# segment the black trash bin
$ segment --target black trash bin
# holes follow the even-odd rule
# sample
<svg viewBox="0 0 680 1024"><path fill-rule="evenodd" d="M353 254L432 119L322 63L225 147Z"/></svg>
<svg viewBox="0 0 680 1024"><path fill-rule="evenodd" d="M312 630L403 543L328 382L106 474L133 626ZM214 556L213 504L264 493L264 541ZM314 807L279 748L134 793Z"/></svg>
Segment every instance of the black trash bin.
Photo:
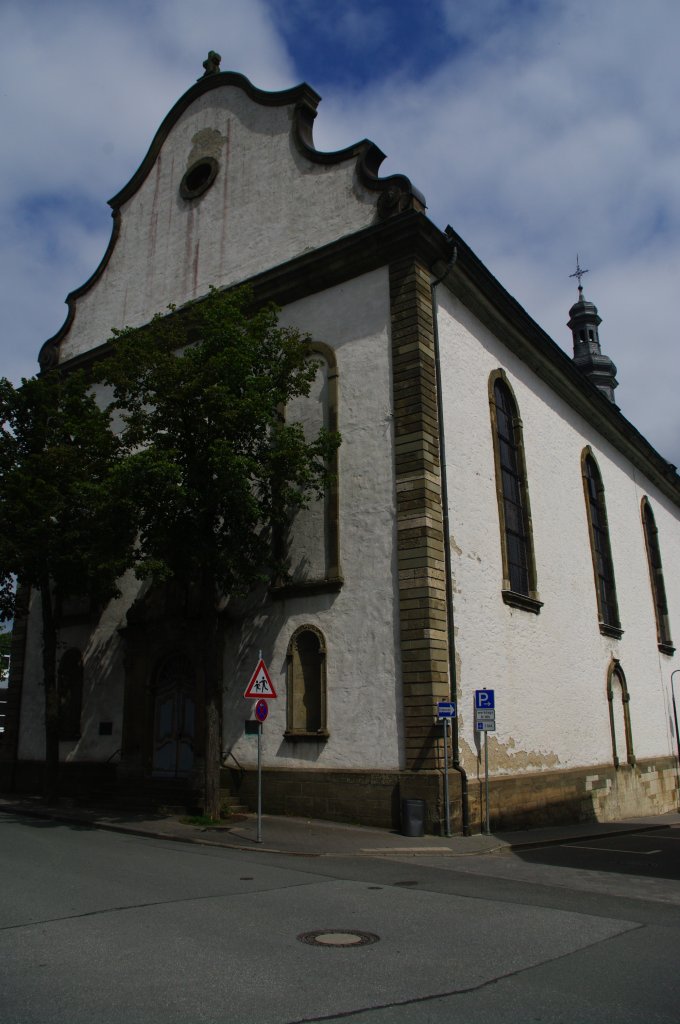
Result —
<svg viewBox="0 0 680 1024"><path fill-rule="evenodd" d="M425 813L426 805L425 800L417 798L410 798L408 799L402 799L401 828L401 834L405 836L414 837L420 837L424 835L425 829Z"/></svg>

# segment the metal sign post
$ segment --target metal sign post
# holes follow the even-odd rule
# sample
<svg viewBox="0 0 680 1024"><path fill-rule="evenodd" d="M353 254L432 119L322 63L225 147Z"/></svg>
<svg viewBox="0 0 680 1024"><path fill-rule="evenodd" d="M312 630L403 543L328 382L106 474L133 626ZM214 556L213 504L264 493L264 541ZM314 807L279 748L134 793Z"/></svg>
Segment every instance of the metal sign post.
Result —
<svg viewBox="0 0 680 1024"><path fill-rule="evenodd" d="M485 820L483 830L483 834L487 835L491 835L490 828L489 795L489 775L488 752L488 731L484 730L484 737L485 769Z"/></svg>
<svg viewBox="0 0 680 1024"><path fill-rule="evenodd" d="M261 746L263 726L268 714L268 707L267 703L263 698L257 701L255 709L255 714L258 726L257 731L258 742L257 747L257 764L258 784L257 788L258 792L257 797L257 827L256 842L262 843L262 782L261 759Z"/></svg>
<svg viewBox="0 0 680 1024"><path fill-rule="evenodd" d="M445 836L451 837L450 813L449 786L448 747L448 726L449 720L456 716L456 707L455 702L438 702L438 719L443 722L444 730L444 759L445 763L444 786L445 810Z"/></svg>
<svg viewBox="0 0 680 1024"><path fill-rule="evenodd" d="M450 820L449 785L448 750L448 718L443 719L444 731L444 748L445 770L444 782L445 804L445 834L448 838L451 835Z"/></svg>
<svg viewBox="0 0 680 1024"><path fill-rule="evenodd" d="M490 836L489 777L488 748L488 732L496 730L495 715L495 690L475 690L475 724L476 730L484 732L485 787L485 815L482 833Z"/></svg>
<svg viewBox="0 0 680 1024"><path fill-rule="evenodd" d="M268 706L264 696L270 699L278 697L260 650L257 666L244 693L244 697L258 700L255 709L255 715L257 722L257 824L256 843L262 843L262 738L263 724L268 714ZM251 723L246 722L246 727Z"/></svg>
<svg viewBox="0 0 680 1024"><path fill-rule="evenodd" d="M256 843L262 843L262 786L261 763L261 747L263 724L258 720L257 739L257 822Z"/></svg>

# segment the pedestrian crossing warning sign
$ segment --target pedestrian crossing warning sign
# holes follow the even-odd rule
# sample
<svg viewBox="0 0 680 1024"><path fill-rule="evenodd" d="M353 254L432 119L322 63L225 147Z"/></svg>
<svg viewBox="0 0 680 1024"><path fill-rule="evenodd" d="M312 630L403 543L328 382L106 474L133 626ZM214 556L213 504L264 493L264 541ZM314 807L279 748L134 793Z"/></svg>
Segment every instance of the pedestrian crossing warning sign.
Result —
<svg viewBox="0 0 680 1024"><path fill-rule="evenodd" d="M264 660L260 659L244 693L244 697L253 699L268 698L276 698L277 694L270 677Z"/></svg>

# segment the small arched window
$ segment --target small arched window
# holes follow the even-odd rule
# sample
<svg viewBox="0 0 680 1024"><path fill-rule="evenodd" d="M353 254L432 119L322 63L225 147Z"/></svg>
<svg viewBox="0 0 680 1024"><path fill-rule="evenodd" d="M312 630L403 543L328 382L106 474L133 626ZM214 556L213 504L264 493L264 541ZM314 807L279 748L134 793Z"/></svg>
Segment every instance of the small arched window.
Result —
<svg viewBox="0 0 680 1024"><path fill-rule="evenodd" d="M322 739L328 737L326 714L326 647L323 635L315 626L304 625L294 632L289 645L287 655L287 724L286 737L293 740L308 739Z"/></svg>
<svg viewBox="0 0 680 1024"><path fill-rule="evenodd" d="M503 598L507 603L538 613L541 606L538 594L522 429L518 408L504 371L499 369L490 375L489 395L494 446L496 481L503 569Z"/></svg>
<svg viewBox="0 0 680 1024"><path fill-rule="evenodd" d="M629 705L630 699L625 676L620 664L617 660L613 659L608 670L607 691L614 767L618 767L623 761L631 765L635 764L635 757L633 747Z"/></svg>
<svg viewBox="0 0 680 1024"><path fill-rule="evenodd" d="M60 740L76 740L80 738L81 730L82 697L83 685L83 667L81 653L77 648L71 648L66 651L60 659L57 677L58 709L58 732Z"/></svg>
<svg viewBox="0 0 680 1024"><path fill-rule="evenodd" d="M582 472L591 548L600 630L606 635L620 637L623 632L620 626L616 589L604 492L604 487L599 469L589 447L582 454Z"/></svg>
<svg viewBox="0 0 680 1024"><path fill-rule="evenodd" d="M649 499L645 496L642 500L641 510L650 577L656 620L658 645L662 653L671 654L675 652L671 637L664 579L658 536L658 532L653 511Z"/></svg>

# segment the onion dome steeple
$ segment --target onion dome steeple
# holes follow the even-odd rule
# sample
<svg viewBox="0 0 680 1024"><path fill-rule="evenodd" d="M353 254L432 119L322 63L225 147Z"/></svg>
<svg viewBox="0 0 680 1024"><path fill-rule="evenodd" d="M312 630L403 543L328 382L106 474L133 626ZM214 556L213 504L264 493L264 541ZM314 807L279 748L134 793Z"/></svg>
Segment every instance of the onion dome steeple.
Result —
<svg viewBox="0 0 680 1024"><path fill-rule="evenodd" d="M570 318L567 325L572 331L574 351L573 361L591 381L610 401L614 404L614 391L618 384L616 377L617 369L612 360L601 352L598 331L598 326L602 322L596 306L583 296L582 276L589 271L580 267L577 254L577 269L570 277L577 277L579 282L578 287L579 298L569 311Z"/></svg>

